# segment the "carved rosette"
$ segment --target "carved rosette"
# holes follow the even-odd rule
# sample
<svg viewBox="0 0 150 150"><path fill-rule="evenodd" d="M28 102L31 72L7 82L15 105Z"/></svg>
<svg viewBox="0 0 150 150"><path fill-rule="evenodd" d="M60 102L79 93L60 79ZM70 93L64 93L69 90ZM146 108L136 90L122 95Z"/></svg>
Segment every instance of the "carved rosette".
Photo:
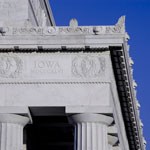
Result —
<svg viewBox="0 0 150 150"><path fill-rule="evenodd" d="M17 56L2 55L1 57L0 55L0 77L7 78L15 78L19 76L22 71L23 65L23 63L21 59Z"/></svg>
<svg viewBox="0 0 150 150"><path fill-rule="evenodd" d="M76 77L82 77L89 78L93 77L91 78L100 77L103 73L104 75L105 69L105 64L106 66L105 59L104 57L100 57L84 56L77 56L73 59L72 64L72 75Z"/></svg>

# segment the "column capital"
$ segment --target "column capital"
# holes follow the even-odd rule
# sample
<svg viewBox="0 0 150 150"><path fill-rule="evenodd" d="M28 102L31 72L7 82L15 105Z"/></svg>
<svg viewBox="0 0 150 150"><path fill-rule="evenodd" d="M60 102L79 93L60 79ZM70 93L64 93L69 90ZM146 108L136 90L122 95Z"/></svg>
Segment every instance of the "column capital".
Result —
<svg viewBox="0 0 150 150"><path fill-rule="evenodd" d="M97 114L91 114L85 113L87 114L76 114L69 117L71 122L74 123L85 123L83 122L87 123L85 122L94 123L99 123L107 125L109 125L113 122L113 118L105 115Z"/></svg>
<svg viewBox="0 0 150 150"><path fill-rule="evenodd" d="M0 114L0 123L6 123L19 124L23 126L24 126L29 122L29 118L27 117L22 116L13 114Z"/></svg>

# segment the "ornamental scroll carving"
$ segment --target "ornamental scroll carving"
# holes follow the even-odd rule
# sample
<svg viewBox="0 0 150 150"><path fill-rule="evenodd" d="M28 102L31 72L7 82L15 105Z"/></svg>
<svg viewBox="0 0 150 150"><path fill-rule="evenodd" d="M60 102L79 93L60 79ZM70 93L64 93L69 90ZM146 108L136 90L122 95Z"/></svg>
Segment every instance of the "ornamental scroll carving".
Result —
<svg viewBox="0 0 150 150"><path fill-rule="evenodd" d="M43 28L36 27L38 28L33 27L29 28L24 27L20 28L13 28L12 30L12 34L15 35L43 35Z"/></svg>
<svg viewBox="0 0 150 150"><path fill-rule="evenodd" d="M88 34L92 33L92 29L87 27L74 27L76 28L68 27L50 27L48 28L48 32L49 36L51 34Z"/></svg>
<svg viewBox="0 0 150 150"><path fill-rule="evenodd" d="M72 64L72 75L76 77L80 77L91 78L99 77L104 74L105 70L105 66L106 64L105 59L104 57L100 57L84 56L77 56L73 59Z"/></svg>
<svg viewBox="0 0 150 150"><path fill-rule="evenodd" d="M15 78L19 76L22 71L23 66L23 62L22 61L19 57L15 56L3 55L4 56L0 56L0 77L5 78Z"/></svg>

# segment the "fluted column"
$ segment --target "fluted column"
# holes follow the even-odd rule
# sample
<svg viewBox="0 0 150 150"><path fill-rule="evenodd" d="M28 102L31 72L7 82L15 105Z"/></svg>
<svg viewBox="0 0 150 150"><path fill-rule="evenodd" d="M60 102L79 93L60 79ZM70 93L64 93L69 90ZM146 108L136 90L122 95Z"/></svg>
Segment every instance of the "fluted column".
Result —
<svg viewBox="0 0 150 150"><path fill-rule="evenodd" d="M107 126L111 124L113 120L113 118L104 115L96 114L79 114L71 116L72 123L76 124L75 125L75 150L109 150L108 145L107 128Z"/></svg>
<svg viewBox="0 0 150 150"><path fill-rule="evenodd" d="M21 116L12 114L0 114L0 150L23 150L23 128L29 121L30 120L26 117Z"/></svg>

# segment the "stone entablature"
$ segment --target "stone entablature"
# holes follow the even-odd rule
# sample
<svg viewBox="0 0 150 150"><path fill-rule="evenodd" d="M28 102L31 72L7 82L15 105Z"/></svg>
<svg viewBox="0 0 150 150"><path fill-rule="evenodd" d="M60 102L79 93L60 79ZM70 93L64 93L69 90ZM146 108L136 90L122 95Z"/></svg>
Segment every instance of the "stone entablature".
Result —
<svg viewBox="0 0 150 150"><path fill-rule="evenodd" d="M72 113L100 113L113 116L118 130L117 134L119 138L120 146L123 150L129 150L121 109L126 107L120 107L121 100L119 102L117 87L123 89L120 85L116 85L114 74L114 69L119 77L123 78L126 83L124 87L128 89L128 83L132 83L132 78L130 73L133 62L128 57L127 53L128 47L126 43L129 37L125 31L124 17L121 17L116 25L112 26L79 26L75 19L70 22L70 26L66 27L43 27L27 26L19 27L2 26L0 29L0 52L2 52L0 55L0 92L2 90L0 106L9 107L40 106L64 106L67 114ZM126 105L131 104L130 110L133 115L131 124L136 128L135 134L139 133L136 140L132 140L140 147L140 140L142 140L142 133L136 129L140 128L138 118L139 118L138 114L134 113L134 108L138 109L137 103L135 104L136 93L132 91L135 90L135 84L130 84L134 86L131 86L128 95L133 97L130 103L129 102L125 103ZM112 56L112 51L119 52L117 57L122 61L114 67L112 63L112 60L116 61L116 56ZM122 69L118 72L118 65ZM113 144L109 143L111 149ZM121 77L120 72L124 73ZM84 52L88 49L88 53Z"/></svg>
<svg viewBox="0 0 150 150"><path fill-rule="evenodd" d="M70 54L66 53L56 54L58 53L52 53L49 55L42 53L43 54L38 53L26 54L15 54L11 53L7 54L1 54L0 57L0 83L3 82L3 83L12 82L36 82L34 83L41 82L108 82L110 81L109 72L109 66L110 62L109 57L109 53L105 52L105 55L101 53L95 53L91 54L85 53L81 54L75 53Z"/></svg>

